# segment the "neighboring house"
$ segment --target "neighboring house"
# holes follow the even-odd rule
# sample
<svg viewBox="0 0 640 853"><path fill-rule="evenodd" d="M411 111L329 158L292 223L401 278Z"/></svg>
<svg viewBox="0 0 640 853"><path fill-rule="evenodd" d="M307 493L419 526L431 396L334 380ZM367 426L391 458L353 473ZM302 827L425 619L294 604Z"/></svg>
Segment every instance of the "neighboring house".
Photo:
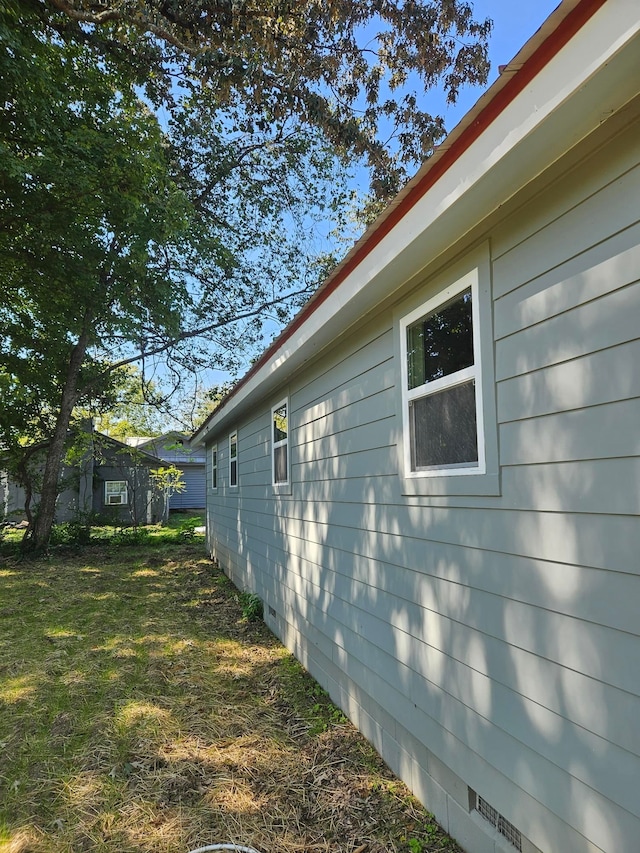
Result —
<svg viewBox="0 0 640 853"><path fill-rule="evenodd" d="M263 598L265 620L446 828L468 851L540 850L546 853L629 853L640 849L640 281L640 6L630 0L575 0L561 5L288 327L193 437L208 448L207 547L235 583Z"/></svg>
<svg viewBox="0 0 640 853"><path fill-rule="evenodd" d="M163 466L162 460L145 451L132 448L115 439L94 431L84 434L84 450L73 452L74 462L64 466L61 476L61 490L58 496L55 521L59 523L75 520L88 514L119 524L149 524L163 521L168 514L167 499L163 489L156 484L152 472ZM25 491L5 474L0 479L0 506L3 518L15 521L24 518ZM34 459L33 467L43 466L45 447L44 443L42 454ZM37 507L38 495L34 494L31 505L32 511Z"/></svg>
<svg viewBox="0 0 640 853"><path fill-rule="evenodd" d="M131 444L162 459L166 465L173 465L182 471L182 479L185 485L184 491L173 493L170 498L170 510L204 509L206 503L205 462L205 452L203 448L192 448L189 435L173 430L158 437L150 438L140 438L136 437L125 440L127 444Z"/></svg>

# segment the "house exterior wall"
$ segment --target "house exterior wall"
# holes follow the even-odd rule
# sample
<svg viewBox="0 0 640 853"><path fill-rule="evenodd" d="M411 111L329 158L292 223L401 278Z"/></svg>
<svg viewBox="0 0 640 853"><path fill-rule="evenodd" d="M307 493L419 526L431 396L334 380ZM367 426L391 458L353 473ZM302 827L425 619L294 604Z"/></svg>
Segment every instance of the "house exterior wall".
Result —
<svg viewBox="0 0 640 853"><path fill-rule="evenodd" d="M140 448L160 458L169 465L174 465L182 471L185 485L184 491L173 493L170 498L170 510L204 509L206 501L205 474L205 456L202 448L192 447L188 436L180 433L168 433L168 434L152 439L140 445Z"/></svg>
<svg viewBox="0 0 640 853"><path fill-rule="evenodd" d="M154 483L151 476L151 469L160 465L160 460L136 451L131 451L125 446L100 435L88 452L76 460L75 464L63 466L60 483L61 488L56 501L55 524L76 521L91 514L101 519L106 519L118 524L147 524L161 522L165 517L165 494ZM6 475L0 475L0 516L15 522L24 518L25 490ZM108 505L105 494L105 482L125 481L127 485L127 502L121 505ZM37 511L40 494L34 493L31 503L31 511ZM44 467L44 454L39 464Z"/></svg>
<svg viewBox="0 0 640 853"><path fill-rule="evenodd" d="M116 458L112 460L107 459L96 465L93 483L93 511L98 517L120 524L151 524L161 522L164 518L164 494L154 486L151 478L149 465L133 464L129 457ZM122 505L108 505L105 496L105 483L111 481L125 481L127 485L127 503Z"/></svg>
<svg viewBox="0 0 640 853"><path fill-rule="evenodd" d="M79 513L91 511L91 495L93 471L93 459L87 455L75 468L63 467L60 482L60 489L56 502L55 523L64 523L77 519ZM0 472L0 519L15 522L26 519L25 509L26 493L24 488L16 483L6 472ZM36 512L40 497L37 492L32 495L31 504L31 511ZM44 469L44 454L39 457L39 466Z"/></svg>
<svg viewBox="0 0 640 853"><path fill-rule="evenodd" d="M170 510L204 509L206 502L205 467L204 463L197 465L190 465L183 463L176 463L182 472L182 479L185 485L184 492L174 492L170 498Z"/></svg>
<svg viewBox="0 0 640 853"><path fill-rule="evenodd" d="M0 519L4 519L7 513L7 508L9 504L9 481L6 472L0 470Z"/></svg>
<svg viewBox="0 0 640 853"><path fill-rule="evenodd" d="M4 507L4 512L0 515L0 519L12 522L17 522L27 518L24 510L25 498L25 490L20 486L9 480L6 492L6 501ZM77 487L65 489L59 493L56 504L55 523L64 523L78 518L79 495ZM31 508L37 507L39 495L35 494L32 500Z"/></svg>
<svg viewBox="0 0 640 853"><path fill-rule="evenodd" d="M489 220L449 250L449 263L407 283L406 290L262 401L254 400L253 414L209 439L207 526L210 550L237 585L257 592L265 602L265 620L449 831L471 852L514 849L474 808L474 791L522 832L522 850L623 853L637 848L640 835L640 726L638 600L640 564L640 207L640 128L636 103L607 135L604 131L563 158ZM494 419L499 489L472 494L460 488L411 494L400 475L402 436L398 317L469 267L479 267L489 294L490 363L483 366ZM286 396L289 400L291 487L277 492L271 484L270 407ZM229 433L238 430L238 488L229 488ZM212 488L211 447L217 447L217 490Z"/></svg>
<svg viewBox="0 0 640 853"><path fill-rule="evenodd" d="M24 503L25 497L24 490L17 485L8 475L5 471L0 474L0 491L1 499L0 504L2 508L2 521L8 521L13 522L19 520L24 514Z"/></svg>

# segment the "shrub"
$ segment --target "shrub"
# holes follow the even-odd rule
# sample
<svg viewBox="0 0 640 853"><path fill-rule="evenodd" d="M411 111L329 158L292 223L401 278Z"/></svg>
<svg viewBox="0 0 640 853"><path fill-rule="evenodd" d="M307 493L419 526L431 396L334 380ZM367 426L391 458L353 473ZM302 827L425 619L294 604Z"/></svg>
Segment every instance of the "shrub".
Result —
<svg viewBox="0 0 640 853"><path fill-rule="evenodd" d="M115 533L109 541L113 546L130 546L143 545L148 541L149 533L148 529L143 527L122 528Z"/></svg>
<svg viewBox="0 0 640 853"><path fill-rule="evenodd" d="M246 592L241 592L238 597L242 610L243 618L250 622L255 622L263 619L263 603L258 594Z"/></svg>
<svg viewBox="0 0 640 853"><path fill-rule="evenodd" d="M202 518L194 517L182 521L178 528L178 534L179 538L192 539L196 536L195 528L201 526L202 522Z"/></svg>
<svg viewBox="0 0 640 853"><path fill-rule="evenodd" d="M89 544L91 537L91 533L90 526L79 520L73 520L71 521L53 525L50 540L50 545L70 545L77 546Z"/></svg>

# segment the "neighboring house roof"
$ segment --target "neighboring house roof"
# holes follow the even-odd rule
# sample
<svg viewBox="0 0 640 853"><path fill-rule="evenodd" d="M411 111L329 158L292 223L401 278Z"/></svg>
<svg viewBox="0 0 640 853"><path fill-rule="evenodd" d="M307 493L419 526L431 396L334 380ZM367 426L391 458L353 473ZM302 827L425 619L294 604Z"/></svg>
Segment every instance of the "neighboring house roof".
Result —
<svg viewBox="0 0 640 853"><path fill-rule="evenodd" d="M104 445L108 445L113 449L119 451L125 451L129 453L135 453L140 459L148 464L161 465L163 461L160 457L149 451L149 449L143 450L136 447L107 435L96 430L91 430L92 434L99 439L100 443ZM42 440L31 447L45 449L48 445L50 440ZM74 429L70 429L67 434L68 438L72 437L75 433Z"/></svg>
<svg viewBox="0 0 640 853"><path fill-rule="evenodd" d="M148 442L152 440L152 437L146 436L131 436L123 438L123 442L128 445L133 447L137 447Z"/></svg>
<svg viewBox="0 0 640 853"><path fill-rule="evenodd" d="M166 462L170 462L179 465L205 465L205 453L199 448L192 448L188 434L178 431L170 431L160 436L142 439L137 443L138 447L156 455Z"/></svg>
<svg viewBox="0 0 640 853"><path fill-rule="evenodd" d="M372 225L281 334L262 355L191 438L194 444L203 443L210 432L229 426L249 406L257 387L262 395L270 392L356 323L442 253L564 153L600 125L603 119L623 106L635 93L640 53L634 41L640 27L635 3L608 3L604 0L564 0L509 64L501 68L500 77L479 100L391 204Z"/></svg>
<svg viewBox="0 0 640 853"><path fill-rule="evenodd" d="M158 456L153 453L136 446L132 446L124 442L107 435L94 430L93 434L99 441L103 445L109 446L114 450L118 452L126 452L130 454L135 454L136 458L145 463L151 465L162 465L163 460Z"/></svg>

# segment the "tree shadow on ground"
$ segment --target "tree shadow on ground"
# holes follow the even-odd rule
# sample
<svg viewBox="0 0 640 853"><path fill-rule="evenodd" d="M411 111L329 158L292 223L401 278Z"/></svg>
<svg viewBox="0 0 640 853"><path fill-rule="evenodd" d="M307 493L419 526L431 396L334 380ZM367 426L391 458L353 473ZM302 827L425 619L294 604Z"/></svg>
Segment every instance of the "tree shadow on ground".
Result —
<svg viewBox="0 0 640 853"><path fill-rule="evenodd" d="M0 648L0 852L5 853L72 853L84 850L125 853L182 853L202 845L230 841L269 851L407 849L411 838L424 838L435 829L427 815L262 623L243 620L239 591L203 556L200 542L167 548L92 549L39 562L6 563L0 569L2 641Z"/></svg>

